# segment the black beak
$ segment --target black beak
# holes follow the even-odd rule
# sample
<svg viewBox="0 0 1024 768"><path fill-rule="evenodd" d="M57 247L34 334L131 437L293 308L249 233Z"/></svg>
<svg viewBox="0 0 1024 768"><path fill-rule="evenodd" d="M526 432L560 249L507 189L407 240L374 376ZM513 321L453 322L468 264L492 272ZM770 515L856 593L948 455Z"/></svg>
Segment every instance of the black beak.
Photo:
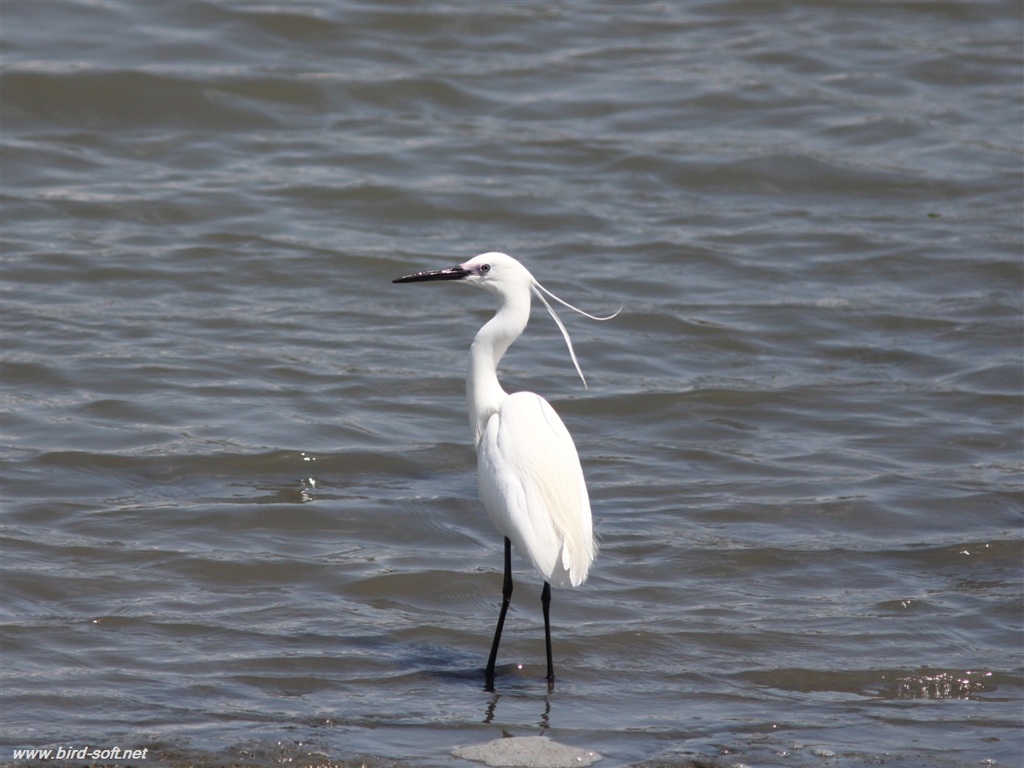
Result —
<svg viewBox="0 0 1024 768"><path fill-rule="evenodd" d="M421 282L425 281L456 280L461 279L472 273L460 266L455 266L447 268L425 271L401 277L392 281L394 283Z"/></svg>

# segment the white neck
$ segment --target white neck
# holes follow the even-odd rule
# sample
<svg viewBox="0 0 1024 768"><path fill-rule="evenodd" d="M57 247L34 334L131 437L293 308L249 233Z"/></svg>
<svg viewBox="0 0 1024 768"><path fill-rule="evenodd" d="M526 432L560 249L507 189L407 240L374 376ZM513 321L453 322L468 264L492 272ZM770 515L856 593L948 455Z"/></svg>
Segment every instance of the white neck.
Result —
<svg viewBox="0 0 1024 768"><path fill-rule="evenodd" d="M513 297L500 297L498 311L477 333L471 347L469 369L467 380L467 395L470 423L474 433L474 442L478 446L488 420L500 407L503 400L508 396L499 383L497 376L497 366L507 350L525 329L529 318L530 306L530 291L524 291Z"/></svg>

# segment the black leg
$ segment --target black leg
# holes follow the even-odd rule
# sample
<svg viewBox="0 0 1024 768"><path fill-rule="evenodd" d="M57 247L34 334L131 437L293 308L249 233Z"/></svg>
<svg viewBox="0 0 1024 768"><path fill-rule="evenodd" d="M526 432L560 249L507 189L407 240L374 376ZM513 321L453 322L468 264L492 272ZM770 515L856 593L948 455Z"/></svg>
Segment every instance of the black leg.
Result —
<svg viewBox="0 0 1024 768"><path fill-rule="evenodd" d="M554 681L554 677L550 631L549 610L551 598L550 593L550 584L545 581L541 597L543 612L547 661L547 679L550 686Z"/></svg>
<svg viewBox="0 0 1024 768"><path fill-rule="evenodd" d="M493 687L494 672L497 654L504 622L511 598L513 588L511 562L511 541L507 536L504 540L504 577L502 594L503 598L490 654L485 673L486 679L486 688L490 691Z"/></svg>

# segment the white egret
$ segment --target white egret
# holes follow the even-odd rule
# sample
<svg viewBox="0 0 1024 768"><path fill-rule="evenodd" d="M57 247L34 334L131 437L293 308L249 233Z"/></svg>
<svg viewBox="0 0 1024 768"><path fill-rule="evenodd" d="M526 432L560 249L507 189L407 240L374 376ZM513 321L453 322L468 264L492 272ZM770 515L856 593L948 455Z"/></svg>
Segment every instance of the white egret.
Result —
<svg viewBox="0 0 1024 768"><path fill-rule="evenodd" d="M485 289L497 299L497 313L478 331L471 347L467 384L469 416L477 453L480 496L491 519L504 538L504 565L503 600L485 673L488 688L492 687L498 647L512 591L511 556L512 544L543 578L542 602L549 685L554 680L549 613L551 584L576 587L585 582L596 552L588 493L575 445L563 422L545 399L531 392L506 393L497 379L497 364L528 323L532 293L543 302L563 334L576 369L586 385L566 329L543 294L594 320L611 319L595 317L559 299L540 285L520 262L500 252L481 254L458 266L416 273L392 281L396 283L448 280L457 280Z"/></svg>

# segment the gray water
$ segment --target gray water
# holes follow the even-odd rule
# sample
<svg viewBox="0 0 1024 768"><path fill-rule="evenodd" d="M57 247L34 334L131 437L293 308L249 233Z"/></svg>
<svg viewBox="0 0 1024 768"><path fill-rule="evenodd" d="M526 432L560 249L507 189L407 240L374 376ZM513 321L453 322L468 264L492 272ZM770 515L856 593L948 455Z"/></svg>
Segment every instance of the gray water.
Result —
<svg viewBox="0 0 1024 768"><path fill-rule="evenodd" d="M170 765L364 760L366 764L467 765L452 749L501 737L540 735L603 753L602 767L706 761L732 766L1015 766L1022 758L1022 395L1023 9L1020 3L598 2L4 2L0 5L2 166L2 762L24 747L137 747ZM601 552L586 586L553 593L556 687L546 688L538 578L519 560L494 693L484 691L483 669L500 598L501 540L479 505L463 384L468 343L493 308L487 295L452 284L392 285L398 275L457 263L488 249L516 255L552 291L592 313L623 312L602 324L563 311L590 388L579 382L557 329L541 307L500 368L505 388L543 393L568 423L587 474Z"/></svg>

